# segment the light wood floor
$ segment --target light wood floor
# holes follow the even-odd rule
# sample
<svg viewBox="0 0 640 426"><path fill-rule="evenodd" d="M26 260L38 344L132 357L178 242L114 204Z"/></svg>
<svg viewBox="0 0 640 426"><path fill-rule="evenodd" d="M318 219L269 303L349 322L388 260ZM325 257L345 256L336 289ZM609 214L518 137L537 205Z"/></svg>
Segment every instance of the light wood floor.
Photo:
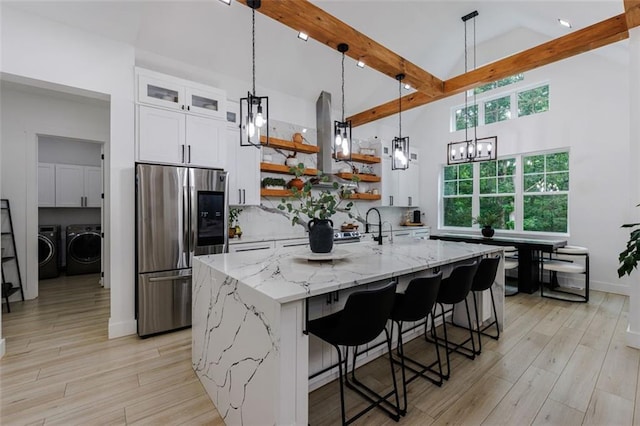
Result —
<svg viewBox="0 0 640 426"><path fill-rule="evenodd" d="M77 276L41 282L40 297L34 301L12 303L12 314L3 313L2 326L8 352L0 362L0 425L71 424L223 424L191 368L190 329L142 340L135 336L107 340L109 292L98 285L96 276ZM483 353L473 361L453 355L451 379L440 388L419 379L409 385L409 413L399 424L418 425L445 424L558 424L632 425L640 423L638 380L640 352L624 345L624 334L627 323L628 297L593 292L590 304L572 304L540 298L536 295L519 295L507 299L506 314L508 325L499 341L483 339ZM334 382L310 394L310 424L337 424L340 420L337 384ZM362 380L381 389L389 386L386 359L380 359L361 368L358 373ZM417 338L407 346L407 351L426 359L434 355L432 347ZM359 424L396 424L375 409L360 420ZM347 406L353 410L360 406L359 400L348 393Z"/></svg>

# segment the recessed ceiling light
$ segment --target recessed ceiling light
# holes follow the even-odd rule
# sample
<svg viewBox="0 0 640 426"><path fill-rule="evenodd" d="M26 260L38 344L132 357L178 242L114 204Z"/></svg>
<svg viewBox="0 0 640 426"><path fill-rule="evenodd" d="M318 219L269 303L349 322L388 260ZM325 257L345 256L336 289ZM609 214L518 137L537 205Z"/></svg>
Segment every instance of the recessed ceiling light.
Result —
<svg viewBox="0 0 640 426"><path fill-rule="evenodd" d="M303 134L307 132L307 128L303 128L302 131Z"/></svg>
<svg viewBox="0 0 640 426"><path fill-rule="evenodd" d="M299 32L298 34L298 38L306 42L307 41L309 37L308 34L307 34L303 32Z"/></svg>
<svg viewBox="0 0 640 426"><path fill-rule="evenodd" d="M558 20L559 24L567 28L572 28L572 26L570 22L566 20L559 18Z"/></svg>
<svg viewBox="0 0 640 426"><path fill-rule="evenodd" d="M361 68L364 68L365 67L365 63L361 60L358 60L356 65Z"/></svg>
<svg viewBox="0 0 640 426"><path fill-rule="evenodd" d="M404 84L404 86L403 86L405 90L410 90L411 88L412 87L408 84Z"/></svg>
<svg viewBox="0 0 640 426"><path fill-rule="evenodd" d="M222 2L228 5L230 5L232 0L219 0Z"/></svg>

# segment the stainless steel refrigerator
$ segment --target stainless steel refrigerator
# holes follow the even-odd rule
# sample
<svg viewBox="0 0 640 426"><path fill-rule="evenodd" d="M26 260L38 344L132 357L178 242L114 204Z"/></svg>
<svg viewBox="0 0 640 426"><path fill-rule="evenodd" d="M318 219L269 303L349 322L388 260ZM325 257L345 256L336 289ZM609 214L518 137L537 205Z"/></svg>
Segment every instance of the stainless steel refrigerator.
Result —
<svg viewBox="0 0 640 426"><path fill-rule="evenodd" d="M136 308L138 335L145 336L181 328L191 325L192 260L194 255L213 254L226 252L228 245L228 225L227 172L221 170L136 163Z"/></svg>

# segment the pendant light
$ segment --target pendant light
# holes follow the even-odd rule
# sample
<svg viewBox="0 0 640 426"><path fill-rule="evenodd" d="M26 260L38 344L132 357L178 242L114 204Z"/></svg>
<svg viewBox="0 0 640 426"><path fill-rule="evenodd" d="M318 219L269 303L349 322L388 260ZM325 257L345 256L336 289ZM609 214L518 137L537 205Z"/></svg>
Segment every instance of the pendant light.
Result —
<svg viewBox="0 0 640 426"><path fill-rule="evenodd" d="M468 127L470 119L467 90L464 92L465 104L464 112L465 128L465 140L457 142L450 142L447 147L447 164L454 164L472 162L491 161L497 159L497 136L477 138L478 117L476 93L474 89L473 103L476 108L476 118L474 128L474 135L473 139L469 139L468 134ZM474 11L461 18L464 23L465 27L464 53L465 57L465 75L468 71L467 36L467 21L473 18L473 50L474 48L473 58L474 62L473 69L476 69L476 22L475 18L479 15L477 11Z"/></svg>
<svg viewBox="0 0 640 426"><path fill-rule="evenodd" d="M393 138L392 143L392 170L406 170L409 166L409 136L402 137L402 123L401 116L402 110L401 106L402 94L402 81L405 76L403 73L397 75L399 95L398 99L399 105L398 113L399 123L399 132L398 136Z"/></svg>
<svg viewBox="0 0 640 426"><path fill-rule="evenodd" d="M247 93L247 98L240 98L240 114L241 120L240 145L260 148L261 141L261 137L265 136L265 142L267 145L269 141L268 104L268 97L264 96L257 96L255 86L255 69L256 65L255 56L255 10L261 6L261 0L247 0L247 4L252 10L252 91Z"/></svg>
<svg viewBox="0 0 640 426"><path fill-rule="evenodd" d="M352 128L351 121L345 121L345 111L344 78L344 68L345 54L349 48L348 44L342 43L337 45L337 50L342 53L342 71L341 75L342 107L341 121L334 121L334 132L333 155L336 161L351 161L351 154Z"/></svg>

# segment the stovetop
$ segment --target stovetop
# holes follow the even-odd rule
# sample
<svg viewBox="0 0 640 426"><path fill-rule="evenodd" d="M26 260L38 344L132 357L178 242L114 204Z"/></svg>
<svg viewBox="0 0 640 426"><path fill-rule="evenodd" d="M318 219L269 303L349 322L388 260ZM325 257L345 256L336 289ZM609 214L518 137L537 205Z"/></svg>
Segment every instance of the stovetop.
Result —
<svg viewBox="0 0 640 426"><path fill-rule="evenodd" d="M334 242L337 243L355 242L359 242L362 236L362 234L358 231L334 231Z"/></svg>

